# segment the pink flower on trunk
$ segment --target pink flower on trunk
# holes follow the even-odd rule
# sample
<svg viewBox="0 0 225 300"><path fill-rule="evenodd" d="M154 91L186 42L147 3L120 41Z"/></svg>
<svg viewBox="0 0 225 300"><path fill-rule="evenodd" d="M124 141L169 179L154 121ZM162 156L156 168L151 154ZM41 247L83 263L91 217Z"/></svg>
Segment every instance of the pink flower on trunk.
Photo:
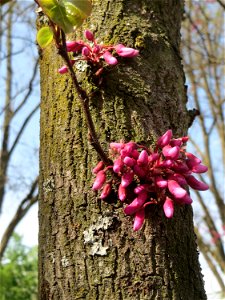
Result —
<svg viewBox="0 0 225 300"><path fill-rule="evenodd" d="M187 195L187 191L182 188L175 180L168 180L168 188L170 192L174 197L179 199L185 197Z"/></svg>
<svg viewBox="0 0 225 300"><path fill-rule="evenodd" d="M170 141L172 137L172 130L168 130L168 132L167 130L165 134L164 134L158 139L157 144L158 146L163 147L169 144Z"/></svg>
<svg viewBox="0 0 225 300"><path fill-rule="evenodd" d="M97 174L96 178L92 187L93 190L100 190L104 184L106 180L106 176L105 171L101 170L103 171L99 171Z"/></svg>
<svg viewBox="0 0 225 300"><path fill-rule="evenodd" d="M92 32L88 30L85 30L84 32L84 36L85 36L87 40L92 41L94 40L94 36Z"/></svg>
<svg viewBox="0 0 225 300"><path fill-rule="evenodd" d="M164 203L163 208L165 215L168 218L172 218L174 213L174 203L172 199L168 197L166 197L166 199Z"/></svg>
<svg viewBox="0 0 225 300"><path fill-rule="evenodd" d="M131 215L137 212L143 205L147 199L148 198L148 194L145 192L141 192L132 202L132 203L127 206L126 207L124 210L125 214L130 215Z"/></svg>
<svg viewBox="0 0 225 300"><path fill-rule="evenodd" d="M188 176L186 176L186 180L189 186L196 190L203 191L208 190L209 188L209 186L203 182L200 181L195 178L194 176L190 175Z"/></svg>
<svg viewBox="0 0 225 300"><path fill-rule="evenodd" d="M122 57L129 57L129 58L138 56L139 55L139 51L135 49L127 47L123 46L125 45L119 44L115 46L115 49L118 55Z"/></svg>
<svg viewBox="0 0 225 300"><path fill-rule="evenodd" d="M103 57L107 64L108 63L110 65L115 65L119 62L118 61L109 51L106 51L103 55Z"/></svg>
<svg viewBox="0 0 225 300"><path fill-rule="evenodd" d="M109 195L111 191L111 184L109 183L107 183L104 187L101 194L100 198L103 199L107 198Z"/></svg>
<svg viewBox="0 0 225 300"><path fill-rule="evenodd" d="M133 229L135 231L136 231L140 230L144 222L145 216L145 209L143 208L141 209L137 212L136 212L134 220Z"/></svg>

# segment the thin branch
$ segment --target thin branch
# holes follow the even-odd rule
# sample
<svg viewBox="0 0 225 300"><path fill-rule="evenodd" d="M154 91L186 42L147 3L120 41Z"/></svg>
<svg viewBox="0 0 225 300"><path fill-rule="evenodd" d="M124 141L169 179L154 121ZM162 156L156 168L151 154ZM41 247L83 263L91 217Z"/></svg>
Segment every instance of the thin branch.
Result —
<svg viewBox="0 0 225 300"><path fill-rule="evenodd" d="M35 106L35 107L29 114L24 121L18 133L17 134L17 135L9 151L8 152L8 156L10 159L10 157L16 146L23 132L26 127L27 123L29 122L31 118L34 114L39 108L40 105L39 104Z"/></svg>
<svg viewBox="0 0 225 300"><path fill-rule="evenodd" d="M101 158L103 162L107 165L111 163L110 159L108 157L102 148L98 139L94 124L92 118L89 108L89 98L85 90L84 91L80 85L79 84L76 75L72 66L71 65L70 60L68 54L66 50L66 39L65 34L61 29L62 44L61 44L56 35L56 42L58 47L58 51L68 67L74 87L77 93L83 109L86 119L91 139L91 143L94 148Z"/></svg>
<svg viewBox="0 0 225 300"><path fill-rule="evenodd" d="M0 260L1 260L3 256L10 238L15 229L15 228L28 211L34 203L36 203L38 199L38 195L33 196L37 188L38 183L38 179L37 177L31 186L30 190L26 197L22 200L14 216L5 231L2 238L0 245Z"/></svg>

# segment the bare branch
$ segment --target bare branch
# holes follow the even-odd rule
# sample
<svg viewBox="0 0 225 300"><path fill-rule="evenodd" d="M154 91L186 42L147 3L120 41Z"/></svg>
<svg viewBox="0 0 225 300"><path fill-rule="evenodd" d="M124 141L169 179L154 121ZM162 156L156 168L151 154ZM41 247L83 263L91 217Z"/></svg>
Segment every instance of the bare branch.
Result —
<svg viewBox="0 0 225 300"><path fill-rule="evenodd" d="M1 260L10 238L15 228L28 211L33 204L37 202L38 198L38 195L33 196L37 188L38 183L38 179L37 177L31 186L30 190L26 197L22 200L14 216L5 231L2 238L0 245L0 260Z"/></svg>

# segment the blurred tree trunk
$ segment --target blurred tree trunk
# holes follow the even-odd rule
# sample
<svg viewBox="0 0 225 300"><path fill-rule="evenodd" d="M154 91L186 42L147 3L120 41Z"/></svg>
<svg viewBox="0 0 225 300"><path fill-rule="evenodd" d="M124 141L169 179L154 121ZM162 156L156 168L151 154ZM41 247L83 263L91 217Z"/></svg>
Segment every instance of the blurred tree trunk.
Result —
<svg viewBox="0 0 225 300"><path fill-rule="evenodd" d="M192 210L190 206L176 207L175 216L172 220L165 220L161 209L156 208L148 212L148 217L142 230L134 234L132 228L132 218L124 216L122 207L100 201L97 196L91 189L93 178L91 171L97 161L97 155L88 141L88 132L81 107L67 75L61 76L57 75L57 68L63 64L57 55L56 49L52 47L44 51L40 60L41 70L41 90L42 94L41 109L40 190L39 277L40 281L39 290L40 299L70 300L81 299L206 299L199 265L194 232ZM122 60L119 65L107 74L102 87L93 94L90 106L102 145L107 150L109 141L130 140L151 142L153 136L158 136L169 128L178 136L186 133L190 119L186 107L186 89L184 85L184 75L179 54L180 34L180 27L183 11L182 1L99 0L93 11L91 21L98 39L110 44L121 43L138 48L140 52L140 58L129 60ZM89 77L79 72L78 78L91 94L95 89ZM93 28L87 23L86 28Z"/></svg>

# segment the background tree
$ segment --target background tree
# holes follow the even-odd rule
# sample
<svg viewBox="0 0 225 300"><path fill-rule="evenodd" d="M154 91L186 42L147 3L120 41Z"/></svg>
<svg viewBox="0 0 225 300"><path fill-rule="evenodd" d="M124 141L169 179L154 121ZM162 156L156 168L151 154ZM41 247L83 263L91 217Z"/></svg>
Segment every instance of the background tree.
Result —
<svg viewBox="0 0 225 300"><path fill-rule="evenodd" d="M0 300L6 300L8 299L13 300L33 300L37 299L37 247L28 248L22 244L22 240L20 236L16 234L14 234L8 248L5 253L4 258L1 263L0 274L1 283L0 288Z"/></svg>
<svg viewBox="0 0 225 300"><path fill-rule="evenodd" d="M62 63L54 46L44 50L40 59L41 73L41 138L40 161L40 212L39 259L40 299L201 299L206 299L199 267L193 228L192 211L190 206L176 207L175 219L167 220L163 217L162 209L148 210L148 218L143 229L135 234L132 230L132 219L124 216L122 208L115 205L116 197L112 197L112 205L101 202L91 189L93 178L91 171L98 157L87 139L88 131L81 105L68 76L59 76L56 71ZM152 138L160 135L171 127L177 137L187 133L190 116L186 108L186 90L184 84L184 76L179 53L180 39L180 25L183 13L183 3L179 1L162 1L118 0L112 1L100 0L94 7L91 20L84 25L94 30L97 38L108 44L115 44L119 42L138 48L141 54L139 59L121 62L118 67L107 73L100 88L93 83L90 74L81 71L82 65L77 68L78 80L91 96L90 107L101 143L106 151L110 141L128 140L153 142ZM77 38L81 37L77 31Z"/></svg>
<svg viewBox="0 0 225 300"><path fill-rule="evenodd" d="M195 107L199 115L195 122L191 132L191 141L196 153L202 157L205 164L209 167L209 171L202 179L210 184L210 193L203 195L197 192L196 196L198 203L195 216L196 224L195 230L197 234L199 248L217 280L222 292L225 293L224 277L225 263L224 237L225 211L225 206L223 197L224 193L224 184L221 178L223 178L225 161L225 129L224 116L225 108L224 79L224 39L223 35L224 21L224 12L225 6L222 1L213 1L207 2L197 1L189 1L186 8L185 19L183 30L183 55L187 77L188 86L188 95L190 99L190 105Z"/></svg>
<svg viewBox="0 0 225 300"><path fill-rule="evenodd" d="M27 136L27 126L35 126L35 122L30 122L37 111L39 107L39 99L35 90L38 82L37 78L38 64L34 40L30 35L34 31L35 25L31 18L34 18L34 4L22 2L11 1L6 5L0 7L1 18L0 21L0 47L1 62L0 66L1 70L1 97L0 110L1 132L0 157L0 212L3 213L9 211L10 204L15 213L11 220L3 235L0 247L0 258L2 257L10 237L16 226L33 204L37 202L37 144L34 140L31 145ZM5 210L3 210L3 205L5 201ZM29 61L24 58L29 56ZM35 168L35 159L36 161L36 171ZM32 164L32 170L29 168Z"/></svg>

